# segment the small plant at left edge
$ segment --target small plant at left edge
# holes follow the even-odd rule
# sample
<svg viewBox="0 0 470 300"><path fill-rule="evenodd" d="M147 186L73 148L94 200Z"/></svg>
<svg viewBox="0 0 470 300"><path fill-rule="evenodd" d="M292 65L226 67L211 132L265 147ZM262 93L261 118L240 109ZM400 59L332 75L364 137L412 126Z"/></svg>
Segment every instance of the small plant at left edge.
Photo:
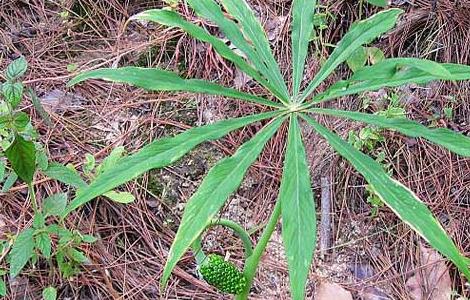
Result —
<svg viewBox="0 0 470 300"><path fill-rule="evenodd" d="M56 265L64 278L72 277L80 271L80 265L87 263L89 259L80 249L83 244L96 242L96 238L90 235L82 234L76 230L67 229L62 219L57 218L63 211L67 204L68 194L60 192L41 200L41 205L37 203L33 180L36 172L40 170L49 177L63 181L67 183L80 182L81 178L71 169L56 163L49 163L44 147L37 141L38 135L31 123L30 116L19 108L25 94L29 93L34 106L45 120L49 120L32 89L26 87L20 80L27 70L27 61L23 56L12 62L6 69L3 76L7 80L0 85L0 184L3 183L1 193L7 193L18 180L24 181L28 187L28 197L33 211L32 218L32 225L16 233L6 233L0 236L0 297L7 296L8 290L5 279L8 275L11 280L20 275L28 264L35 265L41 260L47 261L50 266ZM50 286L43 290L42 297L48 300L57 299L57 288Z"/></svg>

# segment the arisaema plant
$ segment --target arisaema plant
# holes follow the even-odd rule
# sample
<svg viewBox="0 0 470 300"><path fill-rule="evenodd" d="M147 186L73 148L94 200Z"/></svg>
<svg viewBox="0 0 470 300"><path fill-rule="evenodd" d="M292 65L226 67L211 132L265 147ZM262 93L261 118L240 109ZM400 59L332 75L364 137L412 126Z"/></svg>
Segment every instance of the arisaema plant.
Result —
<svg viewBox="0 0 470 300"><path fill-rule="evenodd" d="M449 80L454 81L470 79L470 66L454 64L441 64L427 60L411 58L399 58L385 59L375 65L363 67L346 80L337 82L321 93L316 92L318 86L357 50L393 28L402 11L398 9L389 9L354 24L337 45L311 82L303 82L305 65L313 23L316 4L314 0L293 0L291 32L292 76L289 88L274 57L262 26L245 0L186 0L187 4L202 18L218 26L221 32L243 55L236 53L218 37L211 34L204 28L186 20L174 11L162 9L144 11L131 19L156 22L165 26L178 28L197 39L210 44L220 55L262 85L270 96L261 97L203 80L183 78L172 72L154 68L125 67L114 69L99 69L80 74L69 83L73 85L88 79L96 79L129 84L152 91L185 91L222 96L248 102L268 108L262 113L227 120L191 129L175 136L158 139L134 154L124 158L117 165L98 176L93 183L79 191L64 215L100 195L152 169L165 167L173 163L203 142L221 138L232 131L255 122L264 121L266 125L231 156L221 160L208 173L197 190L188 201L178 230L168 256L161 280L162 286L166 284L176 264L212 222L230 195L236 191L250 166L255 162L266 144L284 122L289 123L283 172L278 199L268 223L257 243L247 257L244 268L244 275L248 284L236 299L246 299L261 256L278 221L282 217L282 235L288 261L292 299L304 299L305 287L316 243L315 201L301 131L300 123L305 122L312 127L373 186L381 200L424 239L453 263L466 278L470 279L469 260L460 251L424 203L409 189L388 175L376 161L354 148L340 137L316 121L314 115L327 115L353 120L396 131L408 136L425 139L464 157L470 157L470 138L445 128L431 129L406 118L390 119L373 114L321 108L317 104L348 95L411 83L422 84L435 80Z"/></svg>

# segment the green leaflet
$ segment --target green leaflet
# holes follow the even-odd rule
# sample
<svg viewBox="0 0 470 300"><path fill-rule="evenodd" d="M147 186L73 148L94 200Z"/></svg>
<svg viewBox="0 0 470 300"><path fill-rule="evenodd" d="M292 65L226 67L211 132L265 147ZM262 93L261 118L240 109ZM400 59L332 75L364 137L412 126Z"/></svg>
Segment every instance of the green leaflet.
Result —
<svg viewBox="0 0 470 300"><path fill-rule="evenodd" d="M299 94L305 66L305 62L307 54L309 41L313 30L314 16L316 5L316 0L294 0L292 6L292 33L291 37L292 47L293 81L293 97L295 97Z"/></svg>
<svg viewBox="0 0 470 300"><path fill-rule="evenodd" d="M314 199L311 187L310 175L299 123L296 115L291 115L290 122L287 145L287 150L284 163L284 167L279 196L279 201L281 202L282 222L282 236L288 262L292 299L297 300L303 300L305 297L305 286L313 256L316 242L316 219Z"/></svg>
<svg viewBox="0 0 470 300"><path fill-rule="evenodd" d="M468 259L461 254L451 239L424 203L419 200L415 194L399 182L393 179L383 170L382 166L373 159L359 151L310 117L303 115L302 117L321 135L322 135L339 154L345 158L363 175L367 182L373 186L377 194L384 203L388 206L399 216L401 220L407 224L426 240L432 246L453 262L466 277L470 280L470 270L468 267Z"/></svg>
<svg viewBox="0 0 470 300"><path fill-rule="evenodd" d="M453 80L458 81L470 79L470 66L454 64L439 64L443 67L446 68L450 75L445 78L433 75L423 70L412 67L403 68L399 71L390 64L387 59L372 66L365 67L359 71L359 75L353 74L352 79L337 82L324 92L316 96L314 101L310 102L308 106L312 106L313 104L326 101L343 96L360 93L360 92L377 90L384 87L395 87L411 83L422 84L437 80ZM358 81L359 78L363 78L362 72L369 72L374 79L368 80Z"/></svg>
<svg viewBox="0 0 470 300"><path fill-rule="evenodd" d="M327 61L321 68L312 81L303 93L301 99L302 103L318 86L329 75L333 72L336 67L349 58L354 51L363 45L369 43L382 34L394 27L398 17L403 11L399 9L390 9L378 13L367 19L354 24L348 32L344 36Z"/></svg>
<svg viewBox="0 0 470 300"><path fill-rule="evenodd" d="M87 183L81 178L77 171L69 168L61 164L54 162L49 164L47 169L44 172L45 175L53 179L57 180L66 184L74 187L78 189L87 187Z"/></svg>
<svg viewBox="0 0 470 300"><path fill-rule="evenodd" d="M27 70L28 65L26 60L24 56L21 56L13 61L13 62L9 64L5 72L5 75L6 79L11 81L15 80L24 75Z"/></svg>
<svg viewBox="0 0 470 300"><path fill-rule="evenodd" d="M372 66L361 68L363 69L357 71L351 76L350 80L357 81L375 79L386 79L394 77L401 77L403 72L411 68L416 69L440 79L452 78L452 74L447 69L444 64L440 64L431 60L411 58L392 58L390 59L386 59Z"/></svg>
<svg viewBox="0 0 470 300"><path fill-rule="evenodd" d="M286 84L281 74L278 64L274 58L265 32L253 11L245 0L220 0L225 9L238 20L241 29L245 37L252 42L254 49L262 63L266 65L270 76L268 78L272 80L273 83L280 87L284 93L288 93Z"/></svg>
<svg viewBox="0 0 470 300"><path fill-rule="evenodd" d="M281 113L279 112L269 112L240 118L226 120L213 124L195 128L186 131L174 137L168 137L157 140L143 148L138 152L130 156L122 158L117 165L98 175L96 179L87 187L81 188L77 196L68 206L62 217L64 217L73 210L99 196L131 180L152 169L164 167L173 163L202 142L208 141L220 138L232 131L254 122L273 117Z"/></svg>
<svg viewBox="0 0 470 300"><path fill-rule="evenodd" d="M387 118L382 116L362 113L331 109L311 108L311 112L330 115L362 122L384 128L396 130L403 134L413 137L420 137L428 140L436 144L444 147L455 153L463 156L470 157L470 138L446 128L430 129L417 122L404 118Z"/></svg>
<svg viewBox="0 0 470 300"><path fill-rule="evenodd" d="M10 276L13 278L17 276L22 270L28 262L33 255L34 251L35 242L33 237L34 229L30 228L24 230L18 234L12 247L10 254Z"/></svg>
<svg viewBox="0 0 470 300"><path fill-rule="evenodd" d="M217 84L202 80L194 79L184 79L180 77L175 73L159 69L151 68L128 67L114 69L110 68L99 69L82 73L78 75L68 83L68 86L72 86L85 80L92 79L100 79L113 82L125 83L148 90L157 91L188 91L192 92L219 95L243 100L273 107L283 107L280 103L276 103L269 100L232 89L221 86Z"/></svg>
<svg viewBox="0 0 470 300"><path fill-rule="evenodd" d="M273 120L270 124L266 125L257 135L247 142L242 145L233 156L225 158L215 165L208 173L200 185L198 189L188 201L178 230L169 253L168 257L161 280L162 285L165 285L172 271L179 260L212 220L224 204L228 197L238 188L251 164L256 160L267 142L274 134L285 119L282 117Z"/></svg>
<svg viewBox="0 0 470 300"><path fill-rule="evenodd" d="M276 78L280 77L272 74L273 71L268 68L268 64L264 64L263 57L258 52L254 50L251 44L245 38L244 33L241 32L237 24L225 17L219 5L213 0L187 0L188 4L195 10L198 15L213 22L218 25L228 39L240 50L246 55L248 59L261 74L263 74L269 82L280 89L280 93L283 97L283 102L287 103L289 97L287 89L283 80L280 81Z"/></svg>
<svg viewBox="0 0 470 300"><path fill-rule="evenodd" d="M204 29L183 19L180 15L172 11L161 9L152 9L140 13L132 17L132 19L146 20L156 22L163 25L180 28L198 40L206 42L212 45L217 52L223 57L231 61L242 71L257 81L264 86L278 98L287 101L284 95L282 95L277 87L263 78L261 74L246 62L243 58L238 55L231 49L220 39L211 35Z"/></svg>

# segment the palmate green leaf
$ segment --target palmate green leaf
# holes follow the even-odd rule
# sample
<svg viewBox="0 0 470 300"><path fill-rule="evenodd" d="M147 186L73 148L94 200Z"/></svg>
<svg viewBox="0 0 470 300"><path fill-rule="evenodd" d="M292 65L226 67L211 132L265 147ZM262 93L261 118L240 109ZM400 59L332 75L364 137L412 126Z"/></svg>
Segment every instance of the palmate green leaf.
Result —
<svg viewBox="0 0 470 300"><path fill-rule="evenodd" d="M217 24L227 38L240 50L244 53L256 69L264 75L267 80L279 89L279 92L282 96L281 101L287 104L289 97L287 88L280 74L275 75L273 72L277 73L278 67L274 66L274 70L269 68L269 63L265 62L261 54L259 54L246 39L244 34L249 34L245 32L243 34L236 23L225 17L218 3L213 0L187 0L188 4L195 10L198 15ZM243 26L246 26L248 20L244 20ZM252 22L252 17L248 17ZM253 28L250 30L258 30Z"/></svg>
<svg viewBox="0 0 470 300"><path fill-rule="evenodd" d="M16 134L14 142L10 146L5 152L5 154L9 161L12 167L15 172L21 179L27 183L31 183L32 182L36 167L36 151L34 143L30 141L26 141L22 136Z"/></svg>
<svg viewBox="0 0 470 300"><path fill-rule="evenodd" d="M232 131L252 123L276 116L281 112L269 112L240 118L221 121L217 123L195 128L186 131L174 137L168 137L157 140L143 148L137 153L127 157L122 158L116 166L101 174L87 187L81 188L77 196L69 205L63 215L64 217L73 210L99 196L131 180L152 169L165 167L175 162L195 147L203 142L220 138Z"/></svg>
<svg viewBox="0 0 470 300"><path fill-rule="evenodd" d="M34 229L30 228L24 230L20 232L15 240L10 253L10 276L13 278L19 274L30 259L33 256L35 243L33 237Z"/></svg>
<svg viewBox="0 0 470 300"><path fill-rule="evenodd" d="M316 242L316 218L314 200L311 185L309 170L301 133L301 129L298 122L297 116L294 115L290 117L290 122L285 160L278 201L281 201L282 221L282 236L288 262L292 299L297 300L303 300L305 295L305 286L313 256Z"/></svg>
<svg viewBox="0 0 470 300"><path fill-rule="evenodd" d="M252 42L255 53L257 53L262 62L266 65L269 72L273 82L281 88L283 92L288 93L287 87L280 71L279 66L274 57L272 52L265 32L253 11L245 0L220 0L225 9L234 17L238 20L240 26L245 37Z"/></svg>
<svg viewBox="0 0 470 300"><path fill-rule="evenodd" d="M378 13L367 19L361 21L353 25L349 31L344 36L326 62L321 68L304 92L300 100L303 101L317 88L319 84L329 76L334 70L339 65L350 57L356 50L358 48L365 44L369 43L382 34L394 27L398 17L403 11L399 9L390 9Z"/></svg>
<svg viewBox="0 0 470 300"><path fill-rule="evenodd" d="M323 136L336 151L350 162L364 177L369 184L372 185L380 199L398 215L402 221L406 223L420 235L432 246L453 262L466 277L470 280L470 270L468 266L468 259L461 254L453 242L425 204L419 200L415 194L399 182L393 179L386 173L381 165L373 159L359 151L332 132L318 123L313 119L305 115L302 116L309 124L313 126L318 133Z"/></svg>
<svg viewBox="0 0 470 300"><path fill-rule="evenodd" d="M371 75L370 80L358 81L356 74L352 75L355 80L349 80L339 81L323 93L317 95L311 104L319 103L343 96L355 94L367 91L372 91L387 87L395 87L411 83L422 84L437 80L443 80L442 76L435 76L423 70L412 67L408 67L402 68L399 72L395 72L396 68L389 64L389 58L375 65L366 67L360 70L359 76L363 77L360 73L367 72ZM470 66L455 64L447 64L441 64L442 67L446 68L450 75L445 78L445 80L453 80L458 81L470 79Z"/></svg>
<svg viewBox="0 0 470 300"><path fill-rule="evenodd" d="M392 129L411 137L422 138L426 139L436 144L444 147L455 153L463 156L470 157L470 138L466 136L445 128L430 129L417 122L404 118L387 118L383 116L332 109L311 108L311 112L330 115L362 122L383 128Z"/></svg>
<svg viewBox="0 0 470 300"><path fill-rule="evenodd" d="M221 86L217 84L202 80L194 79L184 79L178 76L176 73L154 68L126 67L114 69L112 68L104 68L81 73L69 82L67 86L72 86L85 80L92 79L100 79L113 82L125 83L148 90L155 91L185 91L208 94L219 95L244 100L251 102L273 107L283 107L280 103L276 103L269 100L233 89Z"/></svg>
<svg viewBox="0 0 470 300"><path fill-rule="evenodd" d="M268 140L272 137L284 120L285 118L281 117L274 120L263 128L257 135L247 142L242 145L233 156L225 158L215 165L208 173L195 193L188 201L178 231L171 247L161 280L162 285L165 285L172 271L179 260L212 220L224 204L227 199L240 185L249 167L258 157Z"/></svg>
<svg viewBox="0 0 470 300"><path fill-rule="evenodd" d="M250 65L241 57L238 55L220 39L210 34L204 29L192 23L185 20L176 12L163 9L152 9L140 13L132 17L131 19L145 20L156 22L163 25L171 27L176 27L181 29L195 38L201 41L211 44L218 53L223 57L231 61L242 71L260 83L273 93L277 98L287 100L284 95L280 93L278 88L263 78L261 74Z"/></svg>
<svg viewBox="0 0 470 300"><path fill-rule="evenodd" d="M316 0L294 0L292 6L292 33L291 37L292 47L293 80L293 96L296 97L299 93L305 66L305 61L307 54L309 41L313 30L314 16L316 5Z"/></svg>

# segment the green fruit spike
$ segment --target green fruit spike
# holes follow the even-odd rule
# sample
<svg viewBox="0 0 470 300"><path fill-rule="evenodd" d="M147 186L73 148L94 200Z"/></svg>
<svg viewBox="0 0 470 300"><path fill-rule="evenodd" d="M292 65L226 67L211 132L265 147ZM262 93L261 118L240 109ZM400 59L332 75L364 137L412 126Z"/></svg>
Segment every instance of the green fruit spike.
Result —
<svg viewBox="0 0 470 300"><path fill-rule="evenodd" d="M230 294L236 295L241 293L245 288L247 284L247 281L243 273L232 263L224 260L222 256L215 254L210 254L202 265L201 265L199 270L203 277L206 282L215 287L220 291Z"/></svg>

